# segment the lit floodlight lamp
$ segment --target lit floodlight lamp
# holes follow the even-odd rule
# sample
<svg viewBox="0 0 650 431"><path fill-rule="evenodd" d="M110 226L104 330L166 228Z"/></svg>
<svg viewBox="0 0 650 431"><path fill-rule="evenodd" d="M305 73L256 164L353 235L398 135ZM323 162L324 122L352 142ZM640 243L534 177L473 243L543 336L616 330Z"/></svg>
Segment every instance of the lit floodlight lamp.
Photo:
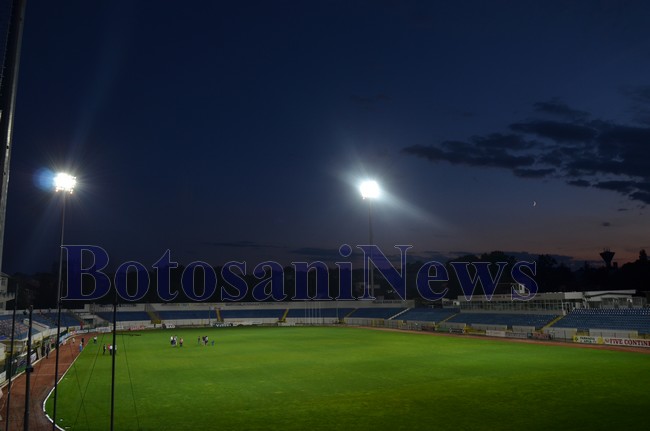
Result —
<svg viewBox="0 0 650 431"><path fill-rule="evenodd" d="M360 191L363 199L374 199L380 196L380 190L379 186L377 182L373 180L369 180L363 182L360 186Z"/></svg>
<svg viewBox="0 0 650 431"><path fill-rule="evenodd" d="M58 173L54 178L54 186L56 192L63 191L63 192L72 193L76 184L76 177L70 175L66 173Z"/></svg>

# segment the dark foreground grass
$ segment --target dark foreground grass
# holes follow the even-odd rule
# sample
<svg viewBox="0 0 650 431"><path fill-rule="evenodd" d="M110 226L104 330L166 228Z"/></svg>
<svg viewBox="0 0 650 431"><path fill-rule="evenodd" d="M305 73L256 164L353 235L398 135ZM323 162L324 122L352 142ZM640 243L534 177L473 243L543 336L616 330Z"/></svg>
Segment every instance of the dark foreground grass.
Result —
<svg viewBox="0 0 650 431"><path fill-rule="evenodd" d="M351 328L234 328L154 331L118 336L115 384L115 430L283 430L552 430L569 429L604 430L646 428L650 381L650 356L645 354L463 338ZM57 409L58 425L69 430L109 430L111 387L111 356L102 354L101 344L111 342L108 334L95 345L89 344L60 384ZM184 337L185 347L170 347L169 336ZM213 346L197 345L197 337L206 335L217 343ZM51 413L51 396L46 409Z"/></svg>

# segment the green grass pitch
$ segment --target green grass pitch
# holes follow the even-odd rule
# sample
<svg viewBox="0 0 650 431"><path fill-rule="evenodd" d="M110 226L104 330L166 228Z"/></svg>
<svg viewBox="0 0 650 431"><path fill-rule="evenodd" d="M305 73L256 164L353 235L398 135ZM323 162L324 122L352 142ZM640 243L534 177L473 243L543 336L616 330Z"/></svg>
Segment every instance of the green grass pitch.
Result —
<svg viewBox="0 0 650 431"><path fill-rule="evenodd" d="M480 339L338 327L252 327L145 331L118 337L118 354L116 358L114 429L119 430L384 430L605 430L646 428L650 381L650 356L644 354ZM60 382L57 409L58 425L69 430L109 430L111 386L111 356L102 354L101 344L111 342L111 334L100 336L97 345L89 344ZM170 346L171 335L185 338L183 348ZM197 345L197 336L208 335L215 345ZM51 415L52 397L45 404Z"/></svg>

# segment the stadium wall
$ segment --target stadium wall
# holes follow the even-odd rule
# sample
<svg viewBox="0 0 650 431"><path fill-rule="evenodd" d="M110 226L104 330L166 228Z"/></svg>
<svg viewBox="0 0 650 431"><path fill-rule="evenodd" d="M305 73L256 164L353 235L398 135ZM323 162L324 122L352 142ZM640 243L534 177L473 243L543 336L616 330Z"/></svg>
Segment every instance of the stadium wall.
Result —
<svg viewBox="0 0 650 431"><path fill-rule="evenodd" d="M602 337L627 338L638 338L638 331L624 330L600 329L589 329L589 336Z"/></svg>
<svg viewBox="0 0 650 431"><path fill-rule="evenodd" d="M542 333L547 334L550 338L555 339L572 340L577 333L577 328L548 327L543 329Z"/></svg>

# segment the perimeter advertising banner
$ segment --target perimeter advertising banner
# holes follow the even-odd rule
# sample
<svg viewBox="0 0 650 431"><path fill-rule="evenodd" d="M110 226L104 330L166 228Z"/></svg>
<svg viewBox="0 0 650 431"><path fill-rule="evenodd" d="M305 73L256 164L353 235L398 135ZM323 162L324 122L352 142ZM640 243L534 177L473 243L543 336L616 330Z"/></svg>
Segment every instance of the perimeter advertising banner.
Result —
<svg viewBox="0 0 650 431"><path fill-rule="evenodd" d="M603 340L602 337L586 336L573 336L573 341L577 343L588 344L603 344Z"/></svg>
<svg viewBox="0 0 650 431"><path fill-rule="evenodd" d="M603 340L604 344L610 345L614 345L634 347L639 347L650 348L650 340L646 339L640 339L620 338L604 337Z"/></svg>
<svg viewBox="0 0 650 431"><path fill-rule="evenodd" d="M650 339L637 339L625 338L605 337L583 336L574 336L573 341L577 343L588 344L610 345L632 347L637 347L650 348Z"/></svg>
<svg viewBox="0 0 650 431"><path fill-rule="evenodd" d="M486 330L486 334L487 336L498 337L506 337L506 333L505 331L493 330Z"/></svg>

